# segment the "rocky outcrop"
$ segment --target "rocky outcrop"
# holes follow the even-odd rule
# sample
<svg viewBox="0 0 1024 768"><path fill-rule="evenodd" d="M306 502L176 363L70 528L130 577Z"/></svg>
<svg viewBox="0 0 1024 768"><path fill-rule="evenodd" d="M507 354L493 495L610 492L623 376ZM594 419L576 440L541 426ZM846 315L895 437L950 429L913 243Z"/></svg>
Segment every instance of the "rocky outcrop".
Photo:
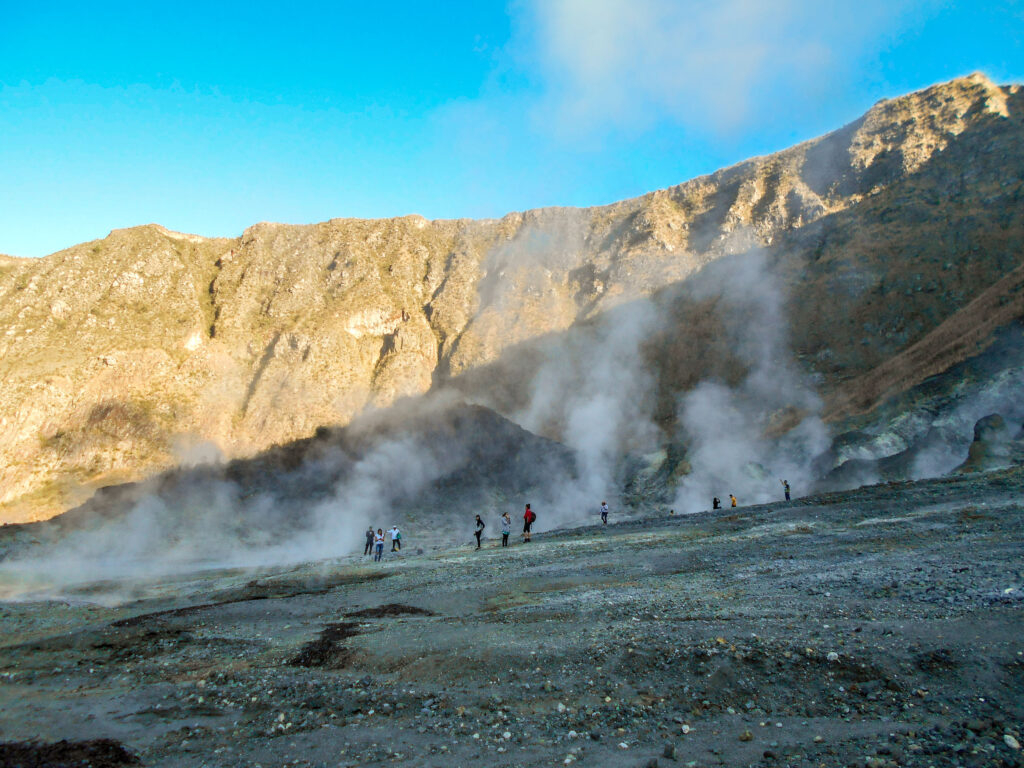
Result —
<svg viewBox="0 0 1024 768"><path fill-rule="evenodd" d="M1019 441L1014 439L1014 431L1000 414L991 414L978 420L974 427L973 440L969 449L967 460L956 470L958 473L988 471L1010 467L1021 459L1021 446Z"/></svg>
<svg viewBox="0 0 1024 768"><path fill-rule="evenodd" d="M525 374L513 364L530 346L574 331L640 300L655 300L660 319L644 344L657 389L656 422L671 434L677 397L706 375L735 380L750 363L720 335L730 286L714 285L698 295L682 290L715 264L744 264L756 251L781 293L789 346L825 400L825 416L837 423L855 418L986 348L997 331L1022 313L1020 254L1024 245L1022 93L976 75L876 105L862 119L825 137L632 200L592 209L542 209L484 221L428 221L416 215L386 220L337 219L308 226L257 223L238 238L207 239L151 225L123 230L38 260L2 258L0 271L0 518L17 521L51 516L88 498L98 486L139 479L214 450L228 458L250 456L275 444L311 436L319 425L344 424L368 407L383 407L446 382L472 383L483 371L497 372L511 391Z"/></svg>

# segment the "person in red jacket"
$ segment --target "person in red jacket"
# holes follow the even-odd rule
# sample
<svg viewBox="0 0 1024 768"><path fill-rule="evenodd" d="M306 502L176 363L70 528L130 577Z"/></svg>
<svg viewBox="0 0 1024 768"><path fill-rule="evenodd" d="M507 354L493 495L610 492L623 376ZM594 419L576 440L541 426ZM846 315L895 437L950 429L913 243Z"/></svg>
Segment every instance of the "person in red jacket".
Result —
<svg viewBox="0 0 1024 768"><path fill-rule="evenodd" d="M536 519L536 515L532 510L530 504L526 504L523 518L524 520L524 525L523 532L524 542L529 542L531 539L531 528L533 523Z"/></svg>

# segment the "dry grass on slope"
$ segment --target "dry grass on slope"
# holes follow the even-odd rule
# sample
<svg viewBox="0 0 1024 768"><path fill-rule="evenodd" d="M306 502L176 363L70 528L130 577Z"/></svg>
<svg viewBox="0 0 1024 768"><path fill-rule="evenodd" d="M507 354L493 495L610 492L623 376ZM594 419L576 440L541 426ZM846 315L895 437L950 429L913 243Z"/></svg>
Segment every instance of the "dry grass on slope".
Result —
<svg viewBox="0 0 1024 768"><path fill-rule="evenodd" d="M1024 316L1024 263L982 293L961 310L947 319L918 342L869 371L845 383L826 406L825 418L830 421L868 412L891 396L908 390L931 376L938 374L980 352L994 339L996 330Z"/></svg>

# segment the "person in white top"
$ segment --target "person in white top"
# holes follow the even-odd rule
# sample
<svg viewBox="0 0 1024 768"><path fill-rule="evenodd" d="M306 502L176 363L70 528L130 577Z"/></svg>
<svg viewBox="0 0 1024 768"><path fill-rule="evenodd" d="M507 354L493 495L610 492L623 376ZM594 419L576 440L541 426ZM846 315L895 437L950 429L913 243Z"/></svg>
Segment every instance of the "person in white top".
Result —
<svg viewBox="0 0 1024 768"><path fill-rule="evenodd" d="M607 524L609 509L608 505L606 501L602 501L600 508L601 519L603 524L605 525Z"/></svg>
<svg viewBox="0 0 1024 768"><path fill-rule="evenodd" d="M374 540L375 552L374 561L381 561L384 544L384 533L382 529L378 528Z"/></svg>
<svg viewBox="0 0 1024 768"><path fill-rule="evenodd" d="M401 547L401 533L398 526L394 525L389 531L392 544L392 552L400 551Z"/></svg>

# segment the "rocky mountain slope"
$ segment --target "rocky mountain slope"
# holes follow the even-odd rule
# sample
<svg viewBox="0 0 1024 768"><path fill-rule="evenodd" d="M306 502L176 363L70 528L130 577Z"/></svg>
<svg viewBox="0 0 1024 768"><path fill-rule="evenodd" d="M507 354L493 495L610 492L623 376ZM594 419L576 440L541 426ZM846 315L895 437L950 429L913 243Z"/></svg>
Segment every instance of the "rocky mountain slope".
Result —
<svg viewBox="0 0 1024 768"><path fill-rule="evenodd" d="M1017 349L1024 306L1021 255L1024 238L1024 94L976 75L875 105L865 116L833 134L642 197L598 208L534 210L485 221L429 221L417 216L372 221L339 219L309 226L257 223L238 238L201 238L151 225L124 230L38 260L0 259L0 520L43 519L84 501L99 486L140 479L181 463L252 455L274 445L311 436L321 425L344 425L368 407L388 407L401 398L451 386L542 434L580 446L588 404L616 390L628 396L606 408L650 428L642 435L619 424L594 461L660 446L664 473L685 474L693 456L684 459L680 397L710 379L731 386L768 379L781 382L762 415L765 433L786 434L815 414L836 435L855 429L879 438L865 450L873 459L901 451L887 437L896 414L872 421L890 402L987 350L999 334ZM584 390L590 381L594 397L570 412L551 404ZM1015 368L1002 370L1011 388L1020 380ZM621 380L622 369L642 371L641 379ZM923 418L915 437L934 426Z"/></svg>

